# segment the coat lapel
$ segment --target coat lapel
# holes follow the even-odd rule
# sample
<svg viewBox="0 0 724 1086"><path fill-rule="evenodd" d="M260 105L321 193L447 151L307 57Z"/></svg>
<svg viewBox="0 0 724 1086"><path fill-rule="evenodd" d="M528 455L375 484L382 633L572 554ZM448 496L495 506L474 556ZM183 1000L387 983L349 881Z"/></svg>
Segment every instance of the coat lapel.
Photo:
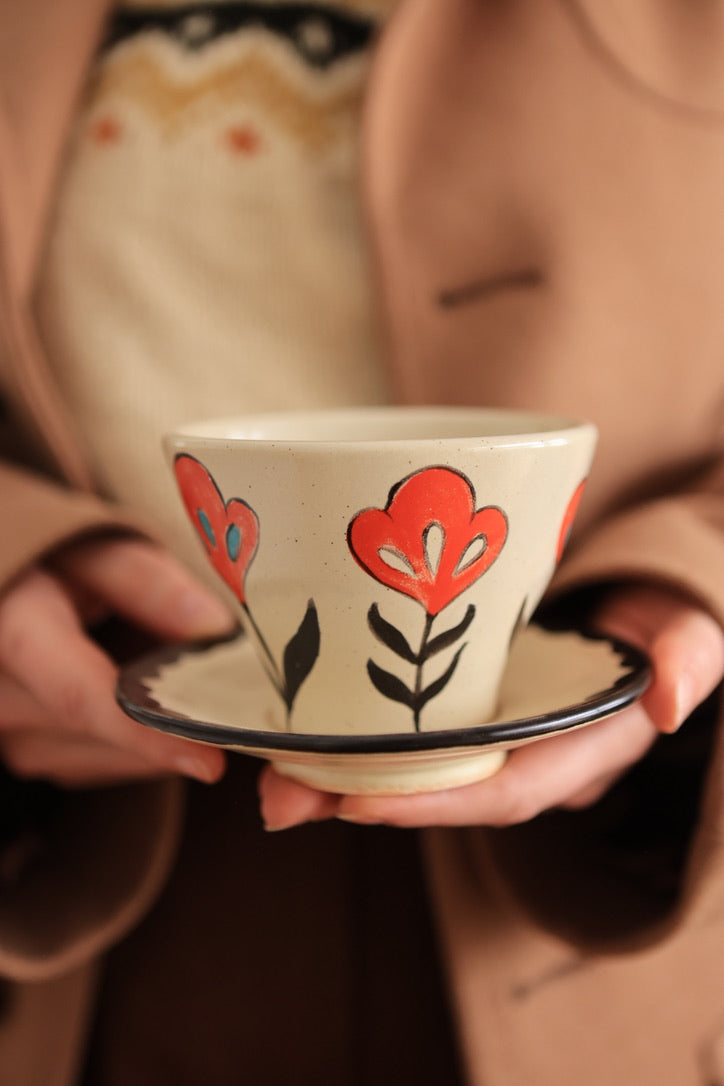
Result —
<svg viewBox="0 0 724 1086"><path fill-rule="evenodd" d="M78 487L92 488L92 481L70 417L49 374L49 366L32 317L32 294L36 266L41 253L52 192L69 128L111 0L65 0L61 3L49 3L45 0L10 0L3 10L3 33L0 37L0 319L8 349L0 364L3 392L14 402L19 415L37 438L38 448L47 450L48 463Z"/></svg>
<svg viewBox="0 0 724 1086"><path fill-rule="evenodd" d="M45 0L12 0L3 11L3 33L0 37L0 203L4 232L0 241L6 278L16 299L25 297L30 288L43 234L46 213L69 124L110 3L109 0L65 0L61 3L49 3Z"/></svg>

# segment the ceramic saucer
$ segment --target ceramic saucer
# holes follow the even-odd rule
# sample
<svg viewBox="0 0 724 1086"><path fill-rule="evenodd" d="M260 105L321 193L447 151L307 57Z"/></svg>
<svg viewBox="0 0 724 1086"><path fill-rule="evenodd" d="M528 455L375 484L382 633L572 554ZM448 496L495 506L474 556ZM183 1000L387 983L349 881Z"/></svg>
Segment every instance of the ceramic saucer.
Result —
<svg viewBox="0 0 724 1086"><path fill-rule="evenodd" d="M650 679L650 665L641 653L625 644L572 631L551 631L532 624L516 636L501 688L497 719L473 728L359 736L282 732L270 722L268 685L249 642L242 637L205 646L165 647L127 665L119 675L117 701L129 716L153 728L271 760L280 772L326 791L386 794L402 794L457 786L490 776L501 767L508 751L518 745L593 723L631 704L644 692Z"/></svg>

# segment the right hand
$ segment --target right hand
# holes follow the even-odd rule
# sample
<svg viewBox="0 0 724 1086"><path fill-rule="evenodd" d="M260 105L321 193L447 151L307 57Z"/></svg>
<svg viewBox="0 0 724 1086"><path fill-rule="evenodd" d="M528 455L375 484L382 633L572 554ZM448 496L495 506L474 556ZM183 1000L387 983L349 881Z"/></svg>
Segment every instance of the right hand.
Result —
<svg viewBox="0 0 724 1086"><path fill-rule="evenodd" d="M594 616L596 628L640 648L653 663L653 682L638 702L589 727L567 731L514 749L500 771L483 781L433 792L404 796L347 795L343 797L321 792L279 774L271 765L259 778L262 813L267 828L280 829L332 817L363 824L382 823L398 827L483 825L504 827L527 821L552 808L580 809L597 802L620 776L645 755L658 733L673 733L722 680L724 673L724 632L718 622L695 601L663 585L631 583L611 592Z"/></svg>
<svg viewBox="0 0 724 1086"><path fill-rule="evenodd" d="M100 537L87 539L62 548L43 566L34 567L10 586L0 598L0 760L16 777L45 780L67 787L95 786L180 773L209 783L218 780L226 767L223 751L150 729L129 718L115 702L116 664L84 630L85 619L115 613L164 640L181 641L227 635L235 626L231 612L172 557L158 546L136 538Z"/></svg>

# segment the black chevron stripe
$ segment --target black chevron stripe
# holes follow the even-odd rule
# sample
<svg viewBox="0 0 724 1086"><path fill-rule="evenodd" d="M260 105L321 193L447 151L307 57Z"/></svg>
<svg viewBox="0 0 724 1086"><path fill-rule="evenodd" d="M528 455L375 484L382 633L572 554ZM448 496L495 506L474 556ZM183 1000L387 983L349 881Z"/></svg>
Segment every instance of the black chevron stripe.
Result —
<svg viewBox="0 0 724 1086"><path fill-rule="evenodd" d="M363 51L368 45L377 27L373 20L325 4L295 3L269 4L246 2L228 3L192 3L173 8L149 8L117 11L111 18L104 43L105 51L121 42L148 31L160 31L172 38L184 49L199 51L220 38L250 28L259 28L282 37L293 46L305 62L316 68L325 69L346 56Z"/></svg>

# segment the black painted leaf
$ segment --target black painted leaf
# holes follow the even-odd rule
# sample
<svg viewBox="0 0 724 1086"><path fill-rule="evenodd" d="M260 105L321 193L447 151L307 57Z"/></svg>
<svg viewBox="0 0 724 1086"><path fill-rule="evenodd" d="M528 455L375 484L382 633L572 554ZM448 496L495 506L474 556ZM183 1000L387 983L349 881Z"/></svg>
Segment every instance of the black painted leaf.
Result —
<svg viewBox="0 0 724 1086"><path fill-rule="evenodd" d="M373 684L379 692L389 699L402 703L411 708L414 700L414 694L398 677L382 669L370 659L367 663L368 674Z"/></svg>
<svg viewBox="0 0 724 1086"><path fill-rule="evenodd" d="M372 631L379 640L399 656L408 662L415 664L419 663L418 656L413 650L404 636L400 631L380 615L377 605L373 603L368 612L368 623Z"/></svg>
<svg viewBox="0 0 724 1086"><path fill-rule="evenodd" d="M417 695L414 706L415 710L418 715L427 702L440 693L444 688L452 677L456 669L460 657L467 643L464 643L458 650L453 658L451 663L442 675Z"/></svg>
<svg viewBox="0 0 724 1086"><path fill-rule="evenodd" d="M425 648L423 655L423 662L433 655L450 646L464 634L472 622L476 612L474 604L470 604L467 609L463 619L454 627L438 635L429 641Z"/></svg>
<svg viewBox="0 0 724 1086"><path fill-rule="evenodd" d="M319 654L320 642L320 631L317 613L313 600L310 599L303 619L298 629L285 648L283 657L284 677L285 681L284 698L288 711L291 712L292 706L300 687L310 673Z"/></svg>

